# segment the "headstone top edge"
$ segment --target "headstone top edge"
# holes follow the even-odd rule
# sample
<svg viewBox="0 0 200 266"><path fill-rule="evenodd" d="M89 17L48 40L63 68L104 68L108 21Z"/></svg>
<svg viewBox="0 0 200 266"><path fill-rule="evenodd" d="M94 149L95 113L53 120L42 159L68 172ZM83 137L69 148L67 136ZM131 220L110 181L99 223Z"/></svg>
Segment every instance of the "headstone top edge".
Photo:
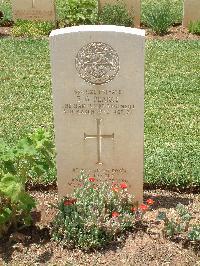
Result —
<svg viewBox="0 0 200 266"><path fill-rule="evenodd" d="M109 32L124 33L141 36L141 37L145 37L145 30L141 29L128 27L111 25L82 25L80 26L75 26L58 29L54 30L51 32L49 37L53 37L56 36L70 33L85 32Z"/></svg>

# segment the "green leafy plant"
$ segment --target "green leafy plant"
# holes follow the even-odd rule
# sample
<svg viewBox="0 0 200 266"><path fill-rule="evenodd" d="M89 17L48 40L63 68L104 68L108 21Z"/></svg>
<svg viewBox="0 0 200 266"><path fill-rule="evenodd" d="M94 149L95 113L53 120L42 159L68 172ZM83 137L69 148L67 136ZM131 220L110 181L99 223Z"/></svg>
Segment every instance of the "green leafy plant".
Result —
<svg viewBox="0 0 200 266"><path fill-rule="evenodd" d="M188 233L188 236L189 240L194 241L200 241L200 225L194 225Z"/></svg>
<svg viewBox="0 0 200 266"><path fill-rule="evenodd" d="M142 23L146 25L146 16L150 9L153 7L156 9L157 6L164 4L164 5L168 4L170 6L171 10L170 12L173 17L173 24L180 24L182 23L183 13L183 0L143 0L145 1L141 1L141 19Z"/></svg>
<svg viewBox="0 0 200 266"><path fill-rule="evenodd" d="M16 146L9 148L1 139L0 144L0 237L7 233L10 227L12 226L16 229L18 226L31 224L31 211L34 206L35 208L35 200L25 191L26 182L31 179L32 176L37 175L41 175L49 169L52 165L53 145L49 138L49 134L42 129L41 128L26 138L21 140Z"/></svg>
<svg viewBox="0 0 200 266"><path fill-rule="evenodd" d="M185 206L179 203L176 208L176 211L177 215L175 218L171 219L168 218L166 213L164 212L159 212L158 217L157 215L157 220L164 221L164 225L163 234L172 238L175 236L182 234L187 234L188 239L193 240L200 240L200 225L190 225L190 222L192 218L192 216L185 207Z"/></svg>
<svg viewBox="0 0 200 266"><path fill-rule="evenodd" d="M49 35L53 28L55 27L52 22L45 22L22 20L17 20L13 27L11 32L13 36L18 37L22 36L23 37L36 37L45 36Z"/></svg>
<svg viewBox="0 0 200 266"><path fill-rule="evenodd" d="M98 13L97 9L98 5L96 0L63 0L61 1L57 1L58 11L58 15L60 23L58 23L62 26L71 26L83 24L95 24L97 20L97 13Z"/></svg>
<svg viewBox="0 0 200 266"><path fill-rule="evenodd" d="M125 26L130 27L128 26L133 26L133 14L129 14L125 6L122 2L118 2L117 4L106 4L102 9L100 12L99 17L99 23L101 24L116 25L121 26Z"/></svg>
<svg viewBox="0 0 200 266"><path fill-rule="evenodd" d="M64 245L71 248L78 247L84 250L99 248L104 246L110 242L119 239L122 232L135 227L135 222L141 220L145 212L148 208L148 206L144 204L138 207L134 205L134 198L127 190L128 185L124 182L118 185L115 181L110 185L106 182L99 182L93 177L88 177L81 173L80 177L76 180L77 185L72 195L64 197L56 207L58 209L58 213L53 222L52 231L52 235L53 239L60 242Z"/></svg>
<svg viewBox="0 0 200 266"><path fill-rule="evenodd" d="M5 0L1 0L0 3L0 26L11 26L13 23L12 18L12 14L11 5L10 1Z"/></svg>
<svg viewBox="0 0 200 266"><path fill-rule="evenodd" d="M151 28L153 32L154 32L159 35L163 35L167 33L169 29L169 28L174 22L174 17L171 7L167 1L164 1L159 4L155 5L152 5L150 4L143 15L143 20L144 24Z"/></svg>
<svg viewBox="0 0 200 266"><path fill-rule="evenodd" d="M196 21L192 21L194 22L191 21L189 24L188 28L189 32L193 34L200 35L200 20Z"/></svg>

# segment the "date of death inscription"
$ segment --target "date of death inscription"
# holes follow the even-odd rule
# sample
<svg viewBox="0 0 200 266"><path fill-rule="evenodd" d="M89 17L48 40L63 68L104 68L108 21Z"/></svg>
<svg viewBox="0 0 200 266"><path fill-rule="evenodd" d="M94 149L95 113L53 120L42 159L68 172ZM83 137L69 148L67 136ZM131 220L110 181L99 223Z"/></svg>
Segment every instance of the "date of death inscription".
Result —
<svg viewBox="0 0 200 266"><path fill-rule="evenodd" d="M73 96L71 102L65 103L63 107L62 107L65 114L76 115L97 115L101 114L110 115L128 115L132 114L135 107L133 103L125 103L124 90L119 89L115 90L101 89L98 90L94 89L83 90L75 89L73 92Z"/></svg>

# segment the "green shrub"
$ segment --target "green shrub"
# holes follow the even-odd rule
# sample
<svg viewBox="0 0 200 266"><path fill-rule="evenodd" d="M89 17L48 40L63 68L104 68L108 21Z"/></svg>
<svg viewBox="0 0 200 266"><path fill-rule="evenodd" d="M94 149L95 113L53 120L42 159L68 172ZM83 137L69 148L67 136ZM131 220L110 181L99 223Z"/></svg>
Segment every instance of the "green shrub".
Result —
<svg viewBox="0 0 200 266"><path fill-rule="evenodd" d="M146 15L148 12L152 7L156 8L158 6L163 5L161 4L167 5L170 7L172 16L173 16L173 24L180 24L182 23L183 15L183 0L144 0L142 1L141 2L141 20L144 25L146 25Z"/></svg>
<svg viewBox="0 0 200 266"><path fill-rule="evenodd" d="M171 9L171 13L173 16L173 24L182 24L183 16L183 12L184 0L170 0L170 1L168 0L168 5L170 5Z"/></svg>
<svg viewBox="0 0 200 266"><path fill-rule="evenodd" d="M133 15L131 18L131 14L129 14L124 4L120 2L116 3L118 4L106 4L102 9L99 16L99 23L101 24L112 25L125 26L130 27L128 26L133 26Z"/></svg>
<svg viewBox="0 0 200 266"><path fill-rule="evenodd" d="M196 21L192 22L192 20L189 24L188 28L190 33L198 35L200 35L200 20L198 21Z"/></svg>
<svg viewBox="0 0 200 266"><path fill-rule="evenodd" d="M16 37L33 37L48 36L54 27L53 23L49 22L40 22L24 20L17 20L12 29L12 35Z"/></svg>
<svg viewBox="0 0 200 266"><path fill-rule="evenodd" d="M26 138L21 140L16 146L10 148L0 139L0 237L7 233L11 226L17 227L23 225L31 225L31 216L30 214L33 207L35 207L35 201L25 190L25 186L28 180L30 180L34 175L40 176L47 172L52 165L52 155L53 147L48 134L43 129L39 129L34 133Z"/></svg>
<svg viewBox="0 0 200 266"><path fill-rule="evenodd" d="M35 207L35 201L25 190L25 181L22 176L12 175L14 174L7 173L0 177L0 238L6 234L12 225L15 230L18 226L27 225L31 225L31 217L30 213L33 207Z"/></svg>
<svg viewBox="0 0 200 266"><path fill-rule="evenodd" d="M187 238L190 240L195 241L199 241L200 239L200 224L193 225L190 223L192 219L192 216L185 207L185 206L179 203L176 207L176 213L174 218L173 219L169 219L166 214L165 212L159 212L158 217L157 215L157 220L161 220L164 221L164 225L163 232L165 236L169 236L170 238L174 238L174 236L178 236L182 234L186 234Z"/></svg>
<svg viewBox="0 0 200 266"><path fill-rule="evenodd" d="M98 9L97 11L98 5L96 0L57 0L57 8L59 24L62 26L71 26L83 24L96 24Z"/></svg>
<svg viewBox="0 0 200 266"><path fill-rule="evenodd" d="M78 247L84 250L99 248L104 246L110 242L119 239L122 232L135 226L135 221L141 220L144 213L147 209L147 205L142 204L139 208L135 208L134 203L134 197L127 192L127 184L123 182L120 184L114 183L110 185L106 182L98 182L92 177L89 178L82 173L76 181L77 187L72 195L63 198L56 208L58 209L58 213L53 223L52 233L53 239L62 243L63 245L71 248ZM148 202L149 206L153 202Z"/></svg>
<svg viewBox="0 0 200 266"><path fill-rule="evenodd" d="M0 26L9 26L13 24L12 19L12 13L10 1L2 0L0 2Z"/></svg>
<svg viewBox="0 0 200 266"><path fill-rule="evenodd" d="M145 15L144 13L143 18L144 24L151 28L153 32L154 32L159 35L163 35L167 33L171 25L173 24L174 20L174 16L172 12L171 7L168 2L161 2L160 4L154 5L149 5L149 6L146 10Z"/></svg>

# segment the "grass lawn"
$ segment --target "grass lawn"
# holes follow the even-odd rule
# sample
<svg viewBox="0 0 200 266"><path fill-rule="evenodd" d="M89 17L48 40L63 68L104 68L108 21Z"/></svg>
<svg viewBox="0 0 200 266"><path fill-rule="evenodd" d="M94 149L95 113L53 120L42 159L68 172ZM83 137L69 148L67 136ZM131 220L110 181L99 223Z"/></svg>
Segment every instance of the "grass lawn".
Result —
<svg viewBox="0 0 200 266"><path fill-rule="evenodd" d="M196 41L170 41L166 42L160 41L146 42L146 72L145 117L145 177L148 182L179 185L182 187L189 183L200 184L200 170L199 165L200 149L198 121L199 105L199 94L200 82L199 75L200 67L199 63L200 49L200 42Z"/></svg>
<svg viewBox="0 0 200 266"><path fill-rule="evenodd" d="M199 69L200 43L197 41L148 41L146 42L145 89L145 177L147 182L152 183L170 185L180 185L181 187L189 185L200 185L199 153L200 149L197 120L199 104ZM52 131L53 126L52 111L51 86L51 80L49 54L48 40L12 39L0 39L0 47L1 51L0 58L0 79L1 83L0 90L0 110L1 114L0 133L2 138L9 143L14 143L20 138L35 128L43 126Z"/></svg>
<svg viewBox="0 0 200 266"><path fill-rule="evenodd" d="M52 126L52 115L51 92L51 80L49 56L48 41L40 40L23 40L5 39L0 42L1 52L1 67L0 76L1 84L0 91L1 113L1 120L0 131L3 137L9 141L14 142L32 129L39 126L44 126L48 128Z"/></svg>

